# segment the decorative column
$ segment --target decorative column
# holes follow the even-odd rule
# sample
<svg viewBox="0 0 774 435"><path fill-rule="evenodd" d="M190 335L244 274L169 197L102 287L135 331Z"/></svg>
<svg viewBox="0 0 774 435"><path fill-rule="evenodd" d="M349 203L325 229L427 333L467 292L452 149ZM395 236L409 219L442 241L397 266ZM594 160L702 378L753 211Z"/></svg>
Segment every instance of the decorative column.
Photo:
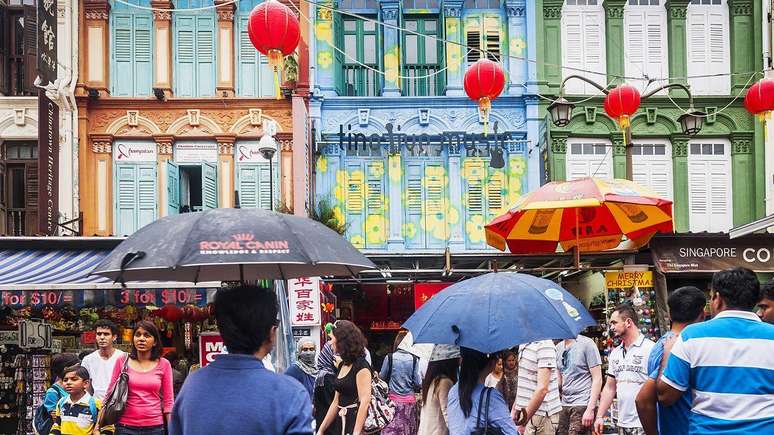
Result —
<svg viewBox="0 0 774 435"><path fill-rule="evenodd" d="M107 92L109 80L109 61L110 57L109 48L109 17L110 5L107 0L84 0L84 19L85 36L84 41L85 49L81 50L83 67L82 74L82 81L87 88Z"/></svg>
<svg viewBox="0 0 774 435"><path fill-rule="evenodd" d="M452 42L447 42L445 49L447 69L446 74L447 78L446 93L447 96L464 96L463 85L464 66L465 60L465 51L462 45L465 43L463 36L464 31L461 16L463 0L447 0L443 2L443 9L445 28L445 37Z"/></svg>
<svg viewBox="0 0 774 435"><path fill-rule="evenodd" d="M154 8L167 9L167 11L154 11L155 52L154 61L154 83L153 87L161 89L167 98L172 95L172 74L173 68L172 41L172 32L171 28L172 12L168 11L175 8L171 0L152 0L150 5Z"/></svg>
<svg viewBox="0 0 774 435"><path fill-rule="evenodd" d="M448 142L448 152L449 198L463 199L462 188L462 179L461 156L460 154L462 141L453 139ZM449 251L453 252L461 252L466 249L464 231L465 222L464 215L465 215L464 204L460 201L452 201L452 208L456 202L460 207L458 213L460 217L455 224L450 225Z"/></svg>
<svg viewBox="0 0 774 435"><path fill-rule="evenodd" d="M614 132L610 134L610 139L613 145L613 174L614 178L625 179L627 178L626 167L626 147L622 136L620 132Z"/></svg>
<svg viewBox="0 0 774 435"><path fill-rule="evenodd" d="M690 0L669 0L666 4L667 11L668 57L669 77L687 77L687 55L686 22L687 6ZM671 89L669 95L684 96L684 91L677 89ZM672 82L677 83L687 84L687 79L672 80ZM687 229L687 214L686 216L686 231Z"/></svg>
<svg viewBox="0 0 774 435"><path fill-rule="evenodd" d="M293 196L294 194L293 171L293 139L291 133L284 137L278 137L279 153L278 160L279 172L280 176L277 182L280 189L274 190L279 194L275 195L276 201L285 207L294 208Z"/></svg>
<svg viewBox="0 0 774 435"><path fill-rule="evenodd" d="M607 83L611 83L614 79L614 76L625 76L624 43L624 7L627 0L605 0L604 5L606 20L605 35Z"/></svg>
<svg viewBox="0 0 774 435"><path fill-rule="evenodd" d="M93 211L95 215L86 227L84 234L106 236L113 234L113 197L112 193L113 189L112 164L112 145L113 139L112 135L95 135L88 135L91 142L91 151L94 156L94 167L93 178L89 181L95 185Z"/></svg>
<svg viewBox="0 0 774 435"><path fill-rule="evenodd" d="M229 0L216 0L218 21L217 52L217 59L218 63L217 72L217 83L216 85L217 95L221 97L232 97L235 95L234 74L234 12L236 8L235 4L230 2L224 5Z"/></svg>
<svg viewBox="0 0 774 435"><path fill-rule="evenodd" d="M526 89L523 85L527 82L528 63L526 60L527 54L526 31L527 33L526 10L526 3L522 0L506 0L507 24L507 48L509 55L504 57L505 68L509 73L508 94L520 96L525 93Z"/></svg>
<svg viewBox="0 0 774 435"><path fill-rule="evenodd" d="M551 144L550 171L551 181L566 181L566 148L569 132L561 132L551 131Z"/></svg>
<svg viewBox="0 0 774 435"><path fill-rule="evenodd" d="M673 219L675 232L685 232L689 231L689 197L688 174L688 146L689 140L687 136L683 135L673 135L670 139L672 147L673 175Z"/></svg>
<svg viewBox="0 0 774 435"><path fill-rule="evenodd" d="M754 174L755 174L755 161L753 160L754 136L752 132L731 133L732 189L733 223L736 226L751 222L756 219L755 208L755 198L756 186Z"/></svg>
<svg viewBox="0 0 774 435"><path fill-rule="evenodd" d="M399 0L381 0L380 4L382 19L386 26L383 26L383 63L385 70L382 95L389 97L400 96L401 92L400 88L401 84L399 78L401 70L401 53L399 41L400 36L397 29L400 12L400 5Z"/></svg>
<svg viewBox="0 0 774 435"><path fill-rule="evenodd" d="M731 73L743 73L758 70L760 62L759 55L762 51L760 41L760 19L756 20L753 13L753 0L729 0L730 24L730 47ZM734 96L743 89L750 78L750 74L744 75L731 75L731 92Z"/></svg>
<svg viewBox="0 0 774 435"><path fill-rule="evenodd" d="M562 70L560 66L562 63L562 32L561 25L562 7L565 0L543 0L542 16L540 16L543 22L542 31L537 31L538 46L543 62L536 64L539 88L541 93L558 92L560 84L562 80ZM541 29L539 24L536 28Z"/></svg>
<svg viewBox="0 0 774 435"><path fill-rule="evenodd" d="M167 166L168 162L173 159L173 153L174 135L156 135L153 138L157 145L157 179L158 199L157 203L158 209L158 216L161 217L168 215L169 193Z"/></svg>
<svg viewBox="0 0 774 435"><path fill-rule="evenodd" d="M234 134L228 135L216 135L215 138L218 144L218 171L219 187L220 191L218 196L219 200L219 208L230 208L234 207L234 192L235 188L234 177L235 170L234 163L234 145L236 138Z"/></svg>
<svg viewBox="0 0 774 435"><path fill-rule="evenodd" d="M324 0L320 5L316 7L315 25L316 58L311 62L314 66L316 71L316 85L323 95L332 96L336 96L336 76L335 69L337 66L336 58L338 57L333 48L334 44L334 12L329 8L337 8L337 1Z"/></svg>

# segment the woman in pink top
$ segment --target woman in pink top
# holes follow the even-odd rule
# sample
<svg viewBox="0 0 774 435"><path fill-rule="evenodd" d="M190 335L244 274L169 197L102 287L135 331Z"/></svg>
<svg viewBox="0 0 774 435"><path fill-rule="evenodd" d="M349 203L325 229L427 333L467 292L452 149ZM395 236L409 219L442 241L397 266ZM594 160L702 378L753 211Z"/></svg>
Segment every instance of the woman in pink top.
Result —
<svg viewBox="0 0 774 435"><path fill-rule="evenodd" d="M132 349L128 357L127 371L128 375L128 396L126 408L116 427L115 435L165 435L165 425L169 420L174 400L173 393L173 376L170 363L161 356L162 347L160 334L156 326L151 321L140 321L134 327ZM117 360L113 370L109 391L113 388L122 371L125 358Z"/></svg>

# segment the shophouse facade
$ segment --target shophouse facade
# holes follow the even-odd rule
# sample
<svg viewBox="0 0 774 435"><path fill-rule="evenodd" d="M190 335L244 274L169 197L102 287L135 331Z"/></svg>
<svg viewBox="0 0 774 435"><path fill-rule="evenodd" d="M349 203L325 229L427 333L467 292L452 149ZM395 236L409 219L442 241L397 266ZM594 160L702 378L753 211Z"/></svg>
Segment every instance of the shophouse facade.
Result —
<svg viewBox="0 0 774 435"><path fill-rule="evenodd" d="M671 82L689 85L695 101L695 109L706 113L701 131L695 136L684 135L677 118L690 108L688 99L681 89L660 92L646 100L631 121L633 144L633 178L674 201L675 230L679 232L724 232L765 215L766 175L762 126L742 107L746 88L760 78L763 68L761 39L764 16L761 2L746 0L538 0L538 43L541 62L538 67L541 93L556 99L562 79L572 74L580 74L610 88L625 81L636 86L643 92ZM573 79L566 82L565 95L568 100L577 102L570 124L561 128L548 124L546 155L550 169L550 179L561 180L588 176L625 178L626 172L626 150L620 127L604 113L601 93L582 81Z"/></svg>
<svg viewBox="0 0 774 435"><path fill-rule="evenodd" d="M81 56L81 78L78 89L79 125L86 134L80 136L80 185L85 235L127 235L165 215L223 207L256 207L305 213L307 200L303 190L307 145L305 122L308 70L299 66L295 90L281 91L293 94L277 96L274 73L266 58L255 50L247 36L247 18L259 0L234 3L208 0L130 1L85 0L80 36ZM276 141L276 153L269 162L258 150L260 138L269 133ZM296 58L301 66L306 65L306 53L303 41ZM294 173L301 183L302 192L294 192ZM286 68L279 83L284 83Z"/></svg>

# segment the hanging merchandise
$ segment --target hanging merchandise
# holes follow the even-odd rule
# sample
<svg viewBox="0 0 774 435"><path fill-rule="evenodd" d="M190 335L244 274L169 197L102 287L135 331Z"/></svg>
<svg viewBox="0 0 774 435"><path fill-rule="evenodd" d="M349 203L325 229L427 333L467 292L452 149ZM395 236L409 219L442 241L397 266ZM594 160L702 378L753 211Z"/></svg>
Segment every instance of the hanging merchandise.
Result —
<svg viewBox="0 0 774 435"><path fill-rule="evenodd" d="M275 84L276 98L281 99L279 73L284 57L293 54L300 41L300 28L298 18L287 6L275 0L268 0L255 7L250 14L248 21L248 34L251 42L258 51L268 57L269 63L273 69L275 77Z"/></svg>
<svg viewBox="0 0 774 435"><path fill-rule="evenodd" d="M765 139L767 135L767 130L766 126L767 120L771 118L771 113L774 108L774 79L768 79L764 78L752 85L748 90L744 100L744 106L751 114L756 115L759 120L763 123L763 128Z"/></svg>
<svg viewBox="0 0 774 435"><path fill-rule="evenodd" d="M482 58L468 68L464 77L464 88L466 93L470 99L477 102L484 125L484 135L487 136L489 117L492 101L498 97L504 89L505 81L505 75L501 66L497 63L486 58Z"/></svg>

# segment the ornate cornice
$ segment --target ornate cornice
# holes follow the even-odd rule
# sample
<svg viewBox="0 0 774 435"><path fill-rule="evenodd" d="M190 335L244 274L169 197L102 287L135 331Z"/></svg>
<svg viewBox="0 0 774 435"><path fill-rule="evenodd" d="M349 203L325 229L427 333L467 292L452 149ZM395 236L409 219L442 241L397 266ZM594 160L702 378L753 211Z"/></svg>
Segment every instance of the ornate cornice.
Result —
<svg viewBox="0 0 774 435"><path fill-rule="evenodd" d="M161 9L168 9L167 11L153 11L154 20L159 21L171 21L172 17L172 12L168 10L174 9L174 5L172 1L166 0L152 0L150 5L154 8Z"/></svg>
<svg viewBox="0 0 774 435"><path fill-rule="evenodd" d="M381 6L382 16L384 20L397 20L399 15L399 8L397 4L383 5Z"/></svg>
<svg viewBox="0 0 774 435"><path fill-rule="evenodd" d="M90 136L92 148L92 152L96 154L111 154L112 152L113 135L92 134Z"/></svg>
<svg viewBox="0 0 774 435"><path fill-rule="evenodd" d="M215 3L217 5L216 9L218 16L218 21L234 21L234 14L236 7L235 3L230 3L223 5L229 0L216 0Z"/></svg>
<svg viewBox="0 0 774 435"><path fill-rule="evenodd" d="M233 155L234 150L233 149L236 138L236 135L216 135L215 138L218 145L219 155Z"/></svg>
<svg viewBox="0 0 774 435"><path fill-rule="evenodd" d="M562 13L562 8L559 6L551 6L547 7L544 7L543 10L544 14L544 19L551 19L555 20L557 19L561 19Z"/></svg>
<svg viewBox="0 0 774 435"><path fill-rule="evenodd" d="M754 143L753 139L753 135L749 134L731 134L732 155L745 154L751 154L753 150Z"/></svg>
<svg viewBox="0 0 774 435"><path fill-rule="evenodd" d="M672 19L686 19L687 13L687 4L683 4L670 1L665 4L666 9L667 7L669 17Z"/></svg>
<svg viewBox="0 0 774 435"><path fill-rule="evenodd" d="M608 19L623 19L624 15L624 7L616 5L605 5L606 15Z"/></svg>
<svg viewBox="0 0 774 435"><path fill-rule="evenodd" d="M153 138L157 145L157 150L159 155L172 155L173 153L174 135L154 135Z"/></svg>
<svg viewBox="0 0 774 435"><path fill-rule="evenodd" d="M552 153L557 154L565 154L566 152L567 137L552 137L551 145L551 149Z"/></svg>
<svg viewBox="0 0 774 435"><path fill-rule="evenodd" d="M292 151L292 146L293 142L292 139L281 139L278 141L280 148L281 151Z"/></svg>
<svg viewBox="0 0 774 435"><path fill-rule="evenodd" d="M686 137L672 137L670 141L672 146L672 157L674 158L683 157L687 157L688 153L688 147L689 139Z"/></svg>
<svg viewBox="0 0 774 435"><path fill-rule="evenodd" d="M446 17L454 17L459 18L461 15L462 8L455 5L456 6L444 6L443 10L445 18Z"/></svg>
<svg viewBox="0 0 774 435"><path fill-rule="evenodd" d="M84 15L87 20L108 20L109 16L110 6L109 2L106 0L84 0Z"/></svg>
<svg viewBox="0 0 774 435"><path fill-rule="evenodd" d="M730 13L735 16L748 16L753 15L753 2L748 0L733 0L729 1Z"/></svg>

